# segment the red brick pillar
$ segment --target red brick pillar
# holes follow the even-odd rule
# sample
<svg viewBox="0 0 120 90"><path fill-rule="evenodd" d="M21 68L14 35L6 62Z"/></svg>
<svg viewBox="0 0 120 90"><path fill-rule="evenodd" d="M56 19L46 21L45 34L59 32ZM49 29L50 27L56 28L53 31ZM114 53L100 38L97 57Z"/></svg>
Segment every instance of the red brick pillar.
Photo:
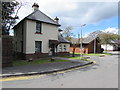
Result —
<svg viewBox="0 0 120 90"><path fill-rule="evenodd" d="M86 48L86 54L88 54L88 48Z"/></svg>
<svg viewBox="0 0 120 90"><path fill-rule="evenodd" d="M13 37L7 35L3 35L2 38L2 67L7 67L12 66L13 54Z"/></svg>

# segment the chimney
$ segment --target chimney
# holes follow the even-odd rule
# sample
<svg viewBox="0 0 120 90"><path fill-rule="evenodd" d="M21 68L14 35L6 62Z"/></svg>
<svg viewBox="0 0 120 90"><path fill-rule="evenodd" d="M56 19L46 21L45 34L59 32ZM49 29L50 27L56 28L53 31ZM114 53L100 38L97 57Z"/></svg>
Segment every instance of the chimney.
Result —
<svg viewBox="0 0 120 90"><path fill-rule="evenodd" d="M39 5L36 3L35 2L32 6L33 12L38 10L39 9Z"/></svg>
<svg viewBox="0 0 120 90"><path fill-rule="evenodd" d="M59 23L59 18L56 16L54 20L56 23Z"/></svg>

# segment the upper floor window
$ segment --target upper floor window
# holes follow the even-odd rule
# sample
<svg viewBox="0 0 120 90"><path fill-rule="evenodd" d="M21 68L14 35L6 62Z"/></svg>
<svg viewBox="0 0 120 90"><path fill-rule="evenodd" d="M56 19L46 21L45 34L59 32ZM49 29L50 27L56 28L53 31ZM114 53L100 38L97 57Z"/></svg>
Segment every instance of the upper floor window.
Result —
<svg viewBox="0 0 120 90"><path fill-rule="evenodd" d="M41 33L41 22L36 22L36 33Z"/></svg>

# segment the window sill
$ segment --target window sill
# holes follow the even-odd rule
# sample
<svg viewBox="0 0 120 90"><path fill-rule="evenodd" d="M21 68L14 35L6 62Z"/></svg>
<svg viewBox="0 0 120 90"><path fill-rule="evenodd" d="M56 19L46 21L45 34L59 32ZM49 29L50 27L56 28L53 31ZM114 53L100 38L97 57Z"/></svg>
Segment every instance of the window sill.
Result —
<svg viewBox="0 0 120 90"><path fill-rule="evenodd" d="M37 32L34 34L43 34L38 32Z"/></svg>

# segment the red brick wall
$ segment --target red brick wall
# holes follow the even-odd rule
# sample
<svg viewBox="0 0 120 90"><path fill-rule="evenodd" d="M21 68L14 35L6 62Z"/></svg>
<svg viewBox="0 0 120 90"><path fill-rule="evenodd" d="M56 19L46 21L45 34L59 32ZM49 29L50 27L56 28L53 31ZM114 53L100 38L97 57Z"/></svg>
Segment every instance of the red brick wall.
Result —
<svg viewBox="0 0 120 90"><path fill-rule="evenodd" d="M78 46L75 50L76 53L80 53L80 48ZM70 52L73 52L73 47L70 47Z"/></svg>
<svg viewBox="0 0 120 90"><path fill-rule="evenodd" d="M92 42L85 47L88 48L88 53L93 53L94 51L94 42Z"/></svg>
<svg viewBox="0 0 120 90"><path fill-rule="evenodd" d="M87 53L85 54L90 53L94 53L94 41L93 41L87 45L86 46L82 51L82 53ZM100 46L98 39L96 42L96 53L101 53L101 44ZM80 53L80 47L76 47L75 52L76 53ZM70 47L70 52L73 52L73 47Z"/></svg>
<svg viewBox="0 0 120 90"><path fill-rule="evenodd" d="M97 40L97 47L96 51L97 53L101 53L101 45Z"/></svg>
<svg viewBox="0 0 120 90"><path fill-rule="evenodd" d="M76 47L75 49L75 53L80 53L80 47ZM70 53L74 52L73 51L73 47L70 47ZM82 52L83 54L85 50L83 48Z"/></svg>

